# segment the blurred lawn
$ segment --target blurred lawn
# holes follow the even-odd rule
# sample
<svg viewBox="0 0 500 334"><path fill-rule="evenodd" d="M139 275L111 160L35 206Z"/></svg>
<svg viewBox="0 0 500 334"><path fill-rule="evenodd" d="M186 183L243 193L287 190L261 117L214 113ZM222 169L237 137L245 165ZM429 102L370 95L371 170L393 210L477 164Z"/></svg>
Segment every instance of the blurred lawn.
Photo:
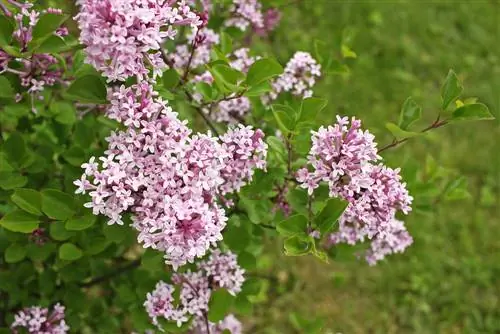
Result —
<svg viewBox="0 0 500 334"><path fill-rule="evenodd" d="M499 121L462 124L437 130L434 134L384 154L392 166L399 166L408 155L423 165L427 154L431 154L440 165L458 170L468 178L472 200L438 204L431 215L412 214L405 220L416 242L404 255L395 255L374 268L356 260L326 265L312 258L280 258L271 270L295 293L271 297L269 302L253 320L257 332L280 333L293 332L288 319L291 312L296 312L309 319L322 318L325 322L323 333L500 333L500 239L499 204L500 158L498 144L500 137ZM338 50L341 36L359 56L349 64L351 71L350 77L328 77L315 92L329 99L330 119L336 114L356 115L376 134L381 145L391 140L383 129L386 121L397 121L400 105L410 95L424 107L424 118L428 121L435 118L440 101L439 89L449 69L453 68L464 82L466 96L475 96L487 104L498 119L500 106L500 3L496 1L427 1L423 2L387 1L344 1L306 0L285 8L285 15L272 47L285 62L295 50L313 51L313 39L319 39L328 43L333 50ZM274 245L277 254L281 245Z"/></svg>

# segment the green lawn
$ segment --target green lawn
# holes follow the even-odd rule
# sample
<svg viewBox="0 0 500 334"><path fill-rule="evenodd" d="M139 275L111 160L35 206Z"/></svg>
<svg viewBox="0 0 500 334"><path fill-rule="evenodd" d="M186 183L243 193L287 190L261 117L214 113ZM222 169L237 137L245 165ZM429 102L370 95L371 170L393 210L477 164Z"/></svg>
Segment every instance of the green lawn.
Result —
<svg viewBox="0 0 500 334"><path fill-rule="evenodd" d="M373 268L358 260L335 262L326 265L313 258L292 258L280 257L269 271L281 282L276 289L294 290L293 294L271 294L268 303L249 322L257 332L282 333L292 331L288 313L296 312L308 319L323 318L325 325L321 333L500 333L500 237L499 204L500 158L498 146L500 130L498 121L460 124L444 128L383 155L392 166L402 165L406 158L424 166L427 155L431 155L439 165L456 170L467 177L472 199L438 204L427 214L412 213L406 220L415 243L404 255L395 255ZM465 85L464 95L477 97L488 105L498 119L500 106L500 3L496 1L463 1L454 3L447 1L346 1L306 0L287 7L280 29L274 38L273 47L283 62L296 50L313 51L313 39L323 40L334 50L338 50L341 35L358 57L348 63L352 73L347 77L329 77L320 84L315 93L329 99L329 119L336 114L356 115L376 134L381 145L391 140L384 128L385 121L397 121L400 105L410 95L425 108L423 125L435 118L440 101L439 89L449 69L453 68ZM274 253L279 254L280 245L271 242Z"/></svg>

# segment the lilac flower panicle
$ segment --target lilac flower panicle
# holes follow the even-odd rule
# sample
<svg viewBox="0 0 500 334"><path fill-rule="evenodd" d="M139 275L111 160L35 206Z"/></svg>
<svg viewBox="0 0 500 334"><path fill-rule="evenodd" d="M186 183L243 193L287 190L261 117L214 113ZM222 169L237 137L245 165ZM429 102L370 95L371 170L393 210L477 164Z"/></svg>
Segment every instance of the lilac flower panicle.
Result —
<svg viewBox="0 0 500 334"><path fill-rule="evenodd" d="M31 334L63 334L68 333L69 329L64 319L65 315L65 307L59 304L54 305L53 310L50 312L48 308L44 308L37 306L33 306L22 310L15 314L14 322L10 325L13 333L17 333L22 329Z"/></svg>
<svg viewBox="0 0 500 334"><path fill-rule="evenodd" d="M226 133L220 137L223 144L224 149L229 155L226 161L226 167L221 171L221 175L225 182L220 187L222 194L238 191L243 186L252 180L255 168L265 170L266 166L266 160L268 145L263 141L264 133L259 129L255 130L250 126L244 126L240 124L236 127L230 127Z"/></svg>
<svg viewBox="0 0 500 334"><path fill-rule="evenodd" d="M132 212L133 227L139 231L138 240L144 247L156 249L165 253L166 262L175 268L204 255L208 249L222 239L222 231L226 224L227 218L224 211L217 202L219 195L236 191L252 178L254 168L265 168L266 144L262 141L263 133L250 127L240 127L230 131L220 138L213 137L209 134L192 134L185 122L180 121L165 101L160 99L148 83L143 83L128 87L122 86L110 90L108 95L111 103L106 112L109 117L117 120L128 126L126 130L114 132L106 139L109 144L104 156L97 159L93 157L81 167L85 170L82 177L74 182L77 187L76 193L89 193L92 201L84 205L91 208L96 215L101 214L109 217L109 224L123 224L122 216L126 212Z"/></svg>
<svg viewBox="0 0 500 334"><path fill-rule="evenodd" d="M81 30L80 39L81 43L85 45L86 61L102 72L110 81L115 80L123 81L132 76L144 77L148 75L148 64L153 66L153 75L159 75L166 66L161 57L160 45L167 39L173 39L177 33L175 26L189 25L196 30L202 23L200 17L183 1L147 0L79 0L80 13L75 17Z"/></svg>
<svg viewBox="0 0 500 334"><path fill-rule="evenodd" d="M365 253L368 263L374 264L390 253L401 252L411 244L412 240L403 223L395 218L397 211L407 214L411 209L412 198L406 188L406 184L401 182L401 177L398 169L392 169L380 163L381 157L378 156L374 137L370 132L361 130L361 122L354 118L349 122L348 118L337 117L337 122L334 126L322 127L317 131L312 133L312 145L308 157L309 168L302 168L297 173L297 179L303 188L307 189L309 195L313 195L315 189L323 182L328 184L330 197L339 197L349 202L348 206L339 220L339 230L328 237L328 244L347 243L352 245L370 239L370 249Z"/></svg>
<svg viewBox="0 0 500 334"><path fill-rule="evenodd" d="M254 26L253 28L257 35L261 36L265 36L267 35L275 29L278 25L281 19L281 13L278 9L274 8L270 8L264 13L263 18L263 23L261 27L258 27Z"/></svg>
<svg viewBox="0 0 500 334"><path fill-rule="evenodd" d="M147 298L144 304L146 310L154 325L161 329L158 319L163 318L168 321L175 321L179 327L193 317L193 319L189 333L206 333L205 316L212 291L223 287L233 294L240 292L244 279L244 270L238 266L235 255L229 252L225 254L216 249L207 259L198 264L198 271L194 272L179 273L172 275L172 281L175 285L169 285L162 281L158 282L154 291L147 294ZM222 333L224 329L235 330L231 333L241 333L241 323L234 316L230 315L218 323L209 323L210 333ZM179 300L175 301L173 295L175 289L180 289Z"/></svg>
<svg viewBox="0 0 500 334"><path fill-rule="evenodd" d="M262 99L265 104L267 104L276 99L279 94L283 92L289 92L294 95L304 98L312 97L312 89L316 82L321 76L321 66L308 52L297 51L289 61L285 67L284 72L272 83L273 91L266 95L264 95Z"/></svg>
<svg viewBox="0 0 500 334"><path fill-rule="evenodd" d="M233 3L230 8L231 17L225 21L225 26L233 26L238 28L243 31L247 29L249 26L253 26L257 28L263 28L264 24L264 17L262 11L262 6L260 2L256 0L233 0Z"/></svg>

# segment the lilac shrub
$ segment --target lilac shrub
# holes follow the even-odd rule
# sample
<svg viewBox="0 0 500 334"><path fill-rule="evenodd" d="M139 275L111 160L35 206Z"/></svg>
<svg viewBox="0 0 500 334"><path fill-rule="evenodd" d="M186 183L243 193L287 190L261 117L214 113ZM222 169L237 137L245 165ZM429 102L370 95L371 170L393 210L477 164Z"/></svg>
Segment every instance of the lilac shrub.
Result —
<svg viewBox="0 0 500 334"><path fill-rule="evenodd" d="M418 205L419 177L406 173L405 166L389 167L382 154L424 133L457 121L493 118L486 106L473 99L458 100L463 88L452 70L443 86L441 111L431 125L415 131L422 109L410 98L404 103L399 122L386 124L394 140L381 148L370 131L363 129L359 118L341 117L326 109L328 101L315 95L315 88L325 77L348 65L341 53L325 50L317 40L313 52L300 51L276 61L268 44L286 10L255 0L202 1L168 0L78 0L74 10L70 3L59 1L61 8L44 8L42 2L0 1L0 116L1 120L0 187L0 332L31 333L100 333L131 333L176 332L216 334L261 330L245 328L245 317L267 300L270 286L277 294L284 293L275 284L281 282L268 267L276 255L267 253L277 241L287 256L311 256L325 262L350 245L349 256L362 255L371 266L395 253L401 253L414 242L401 218ZM445 181L444 189L433 202L467 193L462 179L439 170L440 175L428 182Z"/></svg>

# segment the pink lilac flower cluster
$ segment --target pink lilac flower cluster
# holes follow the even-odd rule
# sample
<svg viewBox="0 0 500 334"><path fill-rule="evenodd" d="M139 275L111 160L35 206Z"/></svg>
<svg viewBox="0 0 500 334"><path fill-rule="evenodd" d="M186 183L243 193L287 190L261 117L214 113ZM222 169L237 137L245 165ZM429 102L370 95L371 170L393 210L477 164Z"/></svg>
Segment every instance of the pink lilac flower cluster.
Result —
<svg viewBox="0 0 500 334"><path fill-rule="evenodd" d="M12 73L18 76L20 81L21 86L27 88L28 95L30 95L33 113L37 111L34 106L35 99L43 99L42 92L45 86L52 86L58 83L63 83L62 76L64 71L58 65L58 60L53 56L47 53L35 54L29 58L16 58L10 55L4 50L0 49L0 73L5 72ZM13 37L20 46L21 51L26 51L32 39L33 28L38 22L41 15L48 13L62 15L61 9L48 9L41 11L31 10L32 4L28 3L24 4L14 1L10 1L10 3L20 11L14 14L5 7L4 12L8 15L14 17L16 27L13 33ZM53 33L61 37L67 36L68 32L66 28L59 28ZM17 102L22 101L22 95L18 94L16 97ZM14 62L15 66L8 66Z"/></svg>
<svg viewBox="0 0 500 334"><path fill-rule="evenodd" d="M31 334L64 334L68 332L69 328L64 320L65 316L65 307L57 303L54 307L51 313L48 308L44 308L37 306L33 306L22 310L17 313L11 326L13 333L25 333L26 331Z"/></svg>
<svg viewBox="0 0 500 334"><path fill-rule="evenodd" d="M394 170L377 162L382 158L378 156L374 137L370 132L361 130L361 122L353 117L350 123L348 118L337 117L337 122L334 126L322 127L316 132L312 132L312 146L308 156L308 163L312 170L304 167L297 172L297 179L308 192L310 196L322 181L329 185L329 196L334 197L339 197L348 201L349 205L339 220L339 231L329 236L329 244L343 243L354 244L358 242L362 242L366 239L371 240L371 247L365 256L370 265L382 259L388 254L402 251L411 244L412 240L405 228L403 223L396 220L395 216L398 211L407 214L411 209L412 198L406 188L406 184L401 182L401 177L398 169Z"/></svg>
<svg viewBox="0 0 500 334"><path fill-rule="evenodd" d="M289 92L295 96L299 96L303 98L307 98L312 96L312 88L315 84L317 79L321 76L321 66L309 53L300 51L295 53L293 57L289 61L286 66L283 73L272 83L273 91L262 98L263 102L267 104L276 99L281 92Z"/></svg>
<svg viewBox="0 0 500 334"><path fill-rule="evenodd" d="M179 327L193 316L190 333L207 333L207 324L206 313L208 309L208 305L212 291L223 288L233 295L239 293L244 282L244 270L238 265L236 255L229 252L225 253L215 250L208 259L197 264L198 271L193 272L189 271L185 273L172 275L173 286L162 281L157 283L155 290L148 294L144 306L153 324L161 329L159 319L176 322ZM230 333L241 333L241 325L234 316L230 315L218 323L208 323L210 333L222 333L225 329L234 330ZM180 289L178 299L174 299L175 288Z"/></svg>
<svg viewBox="0 0 500 334"><path fill-rule="evenodd" d="M262 6L260 2L256 0L234 0L230 8L231 17L225 21L225 26L233 26L238 28L243 31L247 29L250 25L256 28L263 28L264 24L264 18L262 12Z"/></svg>
<svg viewBox="0 0 500 334"><path fill-rule="evenodd" d="M194 50L190 63L190 68L195 68L207 64L210 60L210 53L213 45L219 44L219 35L211 29L205 28L191 32L187 37L188 43L177 46L174 53L169 55L170 62L172 63L174 68L181 70L186 68L190 58L192 50Z"/></svg>
<svg viewBox="0 0 500 334"><path fill-rule="evenodd" d="M80 12L76 17L81 31L80 38L81 43L85 45L86 61L102 72L110 81L115 80L123 81L131 76L137 76L141 78L148 76L148 63L153 69L153 76L161 75L162 71L166 66L163 60L160 48L161 44L168 38L173 39L177 32L174 26L189 25L196 31L203 23L199 16L191 10L185 1L169 0L79 0Z"/></svg>
<svg viewBox="0 0 500 334"><path fill-rule="evenodd" d="M263 141L264 133L259 129L254 130L251 126L245 126L241 124L235 127L229 127L228 131L220 138L224 149L229 155L228 163L221 174L225 182L220 188L222 194L237 192L253 178L254 169L261 169L265 170L266 166L267 144Z"/></svg>
<svg viewBox="0 0 500 334"><path fill-rule="evenodd" d="M275 29L278 25L281 19L281 13L278 9L274 8L270 8L264 13L263 20L263 26L259 27L254 26L253 28L256 34L260 36L265 36L267 35Z"/></svg>
<svg viewBox="0 0 500 334"><path fill-rule="evenodd" d="M129 126L126 130L113 133L107 139L109 145L104 156L99 158L100 164L92 157L89 162L82 165L84 172L80 180L74 182L78 187L75 193L84 193L89 190L92 201L84 205L93 209L94 215L103 214L110 218L109 224L123 224L122 215L129 210L133 213L133 226L139 231L138 240L145 246L165 252L166 262L175 268L204 255L208 249L222 239L221 232L226 224L225 212L217 202L219 195L236 191L252 177L252 168L265 168L266 144L262 141L263 133L250 127L241 127L230 131L219 139L208 134L192 134L186 122L182 122L166 103L158 98L150 86L144 82L127 88L123 86L109 92L110 107L107 115Z"/></svg>

